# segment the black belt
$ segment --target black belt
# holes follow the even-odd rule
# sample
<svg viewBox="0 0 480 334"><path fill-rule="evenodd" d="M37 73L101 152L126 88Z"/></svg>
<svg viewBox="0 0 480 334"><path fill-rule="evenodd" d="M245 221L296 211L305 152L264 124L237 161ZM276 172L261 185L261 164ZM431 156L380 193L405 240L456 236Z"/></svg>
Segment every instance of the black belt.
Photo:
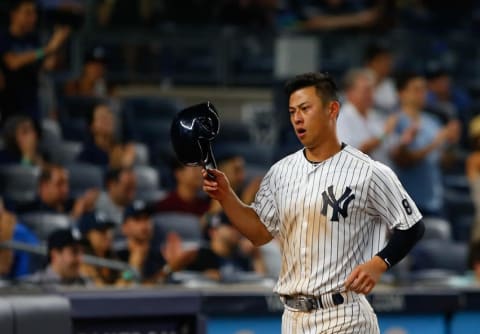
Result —
<svg viewBox="0 0 480 334"><path fill-rule="evenodd" d="M285 305L296 310L305 312L309 312L313 310L322 309L329 307L322 302L322 298L318 297L305 296L301 295L297 295L293 296L283 295L281 298ZM339 293L335 293L326 297L331 299L332 304L336 306L344 303L344 297Z"/></svg>

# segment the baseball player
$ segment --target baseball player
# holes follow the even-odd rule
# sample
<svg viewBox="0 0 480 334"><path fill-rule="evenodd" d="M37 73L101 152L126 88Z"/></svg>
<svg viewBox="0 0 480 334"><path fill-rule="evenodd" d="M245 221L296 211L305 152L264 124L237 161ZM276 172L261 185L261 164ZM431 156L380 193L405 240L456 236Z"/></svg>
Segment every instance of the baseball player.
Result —
<svg viewBox="0 0 480 334"><path fill-rule="evenodd" d="M286 84L286 92L289 98L289 110L291 123L304 148L277 162L266 174L253 204L248 206L241 202L232 190L225 175L217 170L210 170L216 179L211 179L203 169L204 189L213 199L218 200L234 226L257 246L263 245L275 237L280 241L282 252L282 268L275 289L285 306L282 321L282 333L379 333L376 316L365 297L374 287L383 273L402 259L422 236L424 228L419 211L390 168L373 160L353 147L340 143L336 134L336 122L340 107L338 100L336 84L328 75L321 73L307 73L296 77ZM391 236L386 243L387 231L391 231Z"/></svg>

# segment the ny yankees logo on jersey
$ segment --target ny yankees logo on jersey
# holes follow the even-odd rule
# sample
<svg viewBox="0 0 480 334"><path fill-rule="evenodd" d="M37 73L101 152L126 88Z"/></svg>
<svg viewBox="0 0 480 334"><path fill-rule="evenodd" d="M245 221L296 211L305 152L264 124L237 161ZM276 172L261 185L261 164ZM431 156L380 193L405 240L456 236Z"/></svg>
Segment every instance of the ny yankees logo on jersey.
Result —
<svg viewBox="0 0 480 334"><path fill-rule="evenodd" d="M352 189L347 186L346 189L340 198L337 200L333 191L333 185L328 187L328 194L326 190L322 194L323 199L322 212L321 210L322 215L326 216L329 204L333 208L333 213L331 219L332 222L338 222L339 220L338 214L340 213L345 219L348 215L348 207L351 202L355 197L355 195L351 193Z"/></svg>

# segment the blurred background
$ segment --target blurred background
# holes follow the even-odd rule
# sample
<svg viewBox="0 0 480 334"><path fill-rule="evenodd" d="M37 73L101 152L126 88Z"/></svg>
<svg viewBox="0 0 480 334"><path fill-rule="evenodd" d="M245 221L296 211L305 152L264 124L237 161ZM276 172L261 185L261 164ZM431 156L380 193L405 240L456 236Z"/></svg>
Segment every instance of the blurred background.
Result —
<svg viewBox="0 0 480 334"><path fill-rule="evenodd" d="M0 328L6 333L36 333L50 316L49 333L103 333L119 331L146 333L279 333L282 306L271 292L280 268L280 250L276 241L257 249L234 230L219 206L202 194L200 169L183 167L174 157L170 141L170 122L181 108L209 100L217 107L221 120L220 134L213 144L217 162L242 200L251 204L263 176L273 163L302 147L291 128L283 86L286 80L301 72L327 71L339 85L342 107L337 127L340 139L392 167L425 216L426 235L407 258L385 275L369 300L379 315L382 333L475 333L480 311L480 49L477 41L480 30L480 1L378 0L68 0L0 1L0 6L0 289L7 297L0 305ZM38 309L39 302L50 306L31 319L30 309Z"/></svg>

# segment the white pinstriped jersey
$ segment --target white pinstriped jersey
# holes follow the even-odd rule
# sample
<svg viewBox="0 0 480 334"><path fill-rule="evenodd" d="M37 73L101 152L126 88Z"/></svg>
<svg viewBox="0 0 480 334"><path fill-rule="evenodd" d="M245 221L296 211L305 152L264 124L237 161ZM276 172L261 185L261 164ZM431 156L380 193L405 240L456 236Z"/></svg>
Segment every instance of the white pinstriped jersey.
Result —
<svg viewBox="0 0 480 334"><path fill-rule="evenodd" d="M302 150L286 157L274 165L265 176L252 206L270 233L279 239L282 251L282 267L275 291L282 295L292 295L299 294L317 296L329 292L343 290L344 281L356 266L369 260L385 246L388 228L408 229L421 219L421 214L391 169L350 146L345 146L341 151L328 159L315 165L307 160Z"/></svg>

